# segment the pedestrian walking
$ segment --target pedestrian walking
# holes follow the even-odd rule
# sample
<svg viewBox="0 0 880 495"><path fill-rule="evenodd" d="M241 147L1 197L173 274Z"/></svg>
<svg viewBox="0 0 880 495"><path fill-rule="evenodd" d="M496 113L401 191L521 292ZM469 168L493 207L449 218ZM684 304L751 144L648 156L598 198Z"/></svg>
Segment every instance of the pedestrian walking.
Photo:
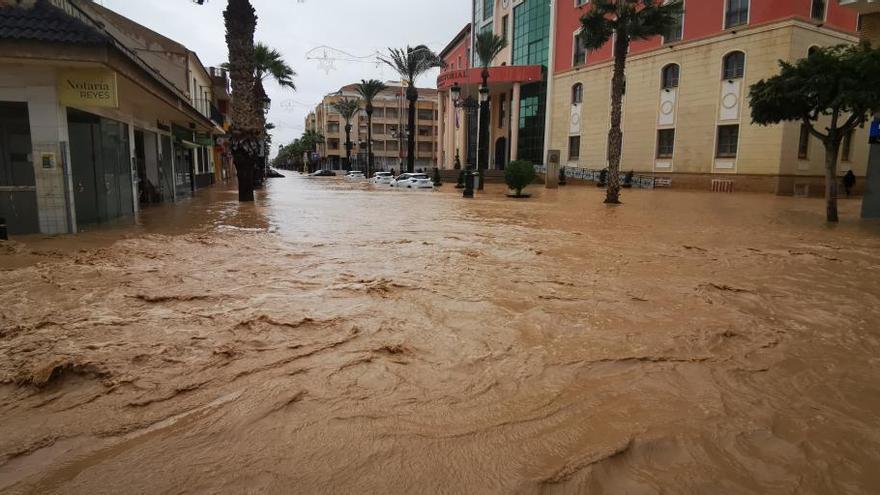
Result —
<svg viewBox="0 0 880 495"><path fill-rule="evenodd" d="M843 177L843 183L846 196L850 197L852 190L855 185L856 181L856 177L852 171L853 170L849 170Z"/></svg>

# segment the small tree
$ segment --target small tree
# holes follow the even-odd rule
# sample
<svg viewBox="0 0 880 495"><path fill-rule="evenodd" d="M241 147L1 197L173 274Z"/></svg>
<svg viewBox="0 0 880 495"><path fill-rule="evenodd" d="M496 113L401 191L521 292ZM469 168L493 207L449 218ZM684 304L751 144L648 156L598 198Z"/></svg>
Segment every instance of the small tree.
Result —
<svg viewBox="0 0 880 495"><path fill-rule="evenodd" d="M586 48L592 51L599 49L613 39L614 64L613 68L609 140L609 177L605 203L612 204L620 203L619 198L620 188L619 171L622 146L622 135L621 126L623 97L626 83L625 74L626 60L631 41L645 39L664 34L679 22L682 9L681 0L674 0L667 2L663 0L595 0L591 9L581 18L582 30L580 38Z"/></svg>
<svg viewBox="0 0 880 495"><path fill-rule="evenodd" d="M521 160L510 162L505 169L505 181L508 187L515 192L514 197L524 197L521 191L535 180L536 174L534 167L529 161Z"/></svg>
<svg viewBox="0 0 880 495"><path fill-rule="evenodd" d="M819 139L825 147L826 203L827 222L838 222L837 196L838 192L837 171L839 150L844 137L866 121L869 116L880 110L880 50L873 49L868 45L841 45L816 49L811 55L794 63L779 61L781 69L779 74L766 80L762 80L750 87L750 98L753 124L769 125L787 121L800 122L808 128L811 135ZM824 132L817 129L821 118Z"/></svg>
<svg viewBox="0 0 880 495"><path fill-rule="evenodd" d="M439 169L438 167L434 167L432 181L435 187L439 187L442 186L442 180Z"/></svg>

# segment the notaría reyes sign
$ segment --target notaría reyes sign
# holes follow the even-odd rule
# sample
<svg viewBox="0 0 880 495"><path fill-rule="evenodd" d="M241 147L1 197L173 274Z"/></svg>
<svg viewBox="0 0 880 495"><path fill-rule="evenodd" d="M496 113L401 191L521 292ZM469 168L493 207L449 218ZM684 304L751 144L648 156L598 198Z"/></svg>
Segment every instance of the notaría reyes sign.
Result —
<svg viewBox="0 0 880 495"><path fill-rule="evenodd" d="M101 69L73 69L60 71L58 82L59 99L62 104L73 106L84 106L118 108L118 94L117 75L114 71Z"/></svg>

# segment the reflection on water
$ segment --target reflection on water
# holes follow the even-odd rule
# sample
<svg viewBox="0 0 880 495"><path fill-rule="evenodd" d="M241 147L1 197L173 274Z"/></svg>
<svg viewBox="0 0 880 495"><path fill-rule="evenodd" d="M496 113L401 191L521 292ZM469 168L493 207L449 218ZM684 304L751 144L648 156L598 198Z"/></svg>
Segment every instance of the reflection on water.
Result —
<svg viewBox="0 0 880 495"><path fill-rule="evenodd" d="M497 186L466 202L448 185L441 192L397 191L333 179L290 178L271 181L253 205L238 205L234 189L212 188L181 204L146 209L133 224L93 228L78 236L31 237L4 246L0 259L0 352L0 491L23 493L167 492L374 493L875 493L880 485L880 437L878 367L880 313L880 225L857 221L858 202L843 202L841 226L825 227L822 201L767 196L635 191L625 194L623 207L607 208L596 188L534 189L531 201L508 200Z"/></svg>

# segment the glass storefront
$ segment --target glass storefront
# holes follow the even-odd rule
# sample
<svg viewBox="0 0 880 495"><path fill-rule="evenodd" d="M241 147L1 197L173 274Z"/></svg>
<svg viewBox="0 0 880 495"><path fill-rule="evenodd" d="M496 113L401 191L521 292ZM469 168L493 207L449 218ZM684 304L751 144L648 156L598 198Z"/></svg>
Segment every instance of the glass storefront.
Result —
<svg viewBox="0 0 880 495"><path fill-rule="evenodd" d="M530 161L537 164L543 162L544 135L546 104L546 82L539 82L523 86L521 90L520 107L518 159Z"/></svg>
<svg viewBox="0 0 880 495"><path fill-rule="evenodd" d="M526 0L514 9L513 44L513 65L542 65L546 74L549 56L550 9L547 0ZM544 131L546 108L546 75L544 81L523 86L521 91L520 106L518 158L536 163L543 163Z"/></svg>

